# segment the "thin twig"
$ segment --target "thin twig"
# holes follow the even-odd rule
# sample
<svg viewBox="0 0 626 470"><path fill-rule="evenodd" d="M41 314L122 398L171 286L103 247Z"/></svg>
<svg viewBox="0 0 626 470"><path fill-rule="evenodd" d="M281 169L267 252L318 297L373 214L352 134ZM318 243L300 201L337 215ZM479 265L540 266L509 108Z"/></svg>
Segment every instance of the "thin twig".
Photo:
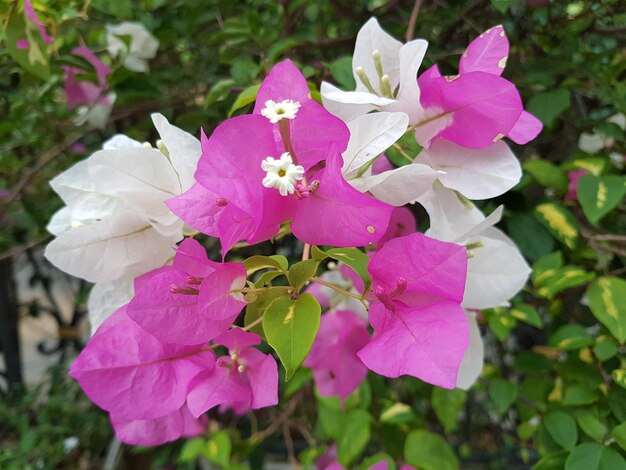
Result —
<svg viewBox="0 0 626 470"><path fill-rule="evenodd" d="M288 460L294 468L300 468L299 464L295 456L294 446L290 431L290 425L288 421L283 422L282 430L283 436L287 449L288 456Z"/></svg>
<svg viewBox="0 0 626 470"><path fill-rule="evenodd" d="M49 240L52 236L47 234L39 238L24 245L17 246L0 254L0 261L2 261L9 258L14 257L30 249L36 247L36 246Z"/></svg>
<svg viewBox="0 0 626 470"><path fill-rule="evenodd" d="M416 23L417 18L423 2L423 0L415 0L411 14L409 20L405 38L407 43L413 39L415 31Z"/></svg>
<svg viewBox="0 0 626 470"><path fill-rule="evenodd" d="M261 316L248 325L242 328L242 330L247 331L248 331L253 328L259 324L263 321L264 316L263 315Z"/></svg>
<svg viewBox="0 0 626 470"><path fill-rule="evenodd" d="M282 413L264 430L254 434L250 438L250 442L257 444L269 437L277 431L287 419L289 419L294 412L301 398L301 394L295 394L288 403Z"/></svg>
<svg viewBox="0 0 626 470"><path fill-rule="evenodd" d="M21 192L35 175L46 165L57 157L67 149L72 144L89 132L81 131L72 134L62 142L52 147L43 153L35 165L28 169L12 190L9 196L4 200L0 211L0 215L4 215L21 194Z"/></svg>

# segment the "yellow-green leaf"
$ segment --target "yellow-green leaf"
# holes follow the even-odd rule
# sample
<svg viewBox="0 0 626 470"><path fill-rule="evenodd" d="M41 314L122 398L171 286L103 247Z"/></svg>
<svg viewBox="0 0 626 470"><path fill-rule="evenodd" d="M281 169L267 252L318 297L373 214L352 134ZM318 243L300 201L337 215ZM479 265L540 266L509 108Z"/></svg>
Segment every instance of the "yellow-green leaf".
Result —
<svg viewBox="0 0 626 470"><path fill-rule="evenodd" d="M619 204L623 199L626 192L626 178L614 175L600 176L596 176L589 174L585 174L579 180L577 187L577 196L583 210L587 218L591 223L595 224Z"/></svg>
<svg viewBox="0 0 626 470"><path fill-rule="evenodd" d="M263 320L263 329L268 342L277 353L286 371L286 380L290 380L297 369L309 353L315 339L320 323L321 307L315 298L310 294L305 294L293 301L290 297L280 297L274 300L266 309Z"/></svg>
<svg viewBox="0 0 626 470"><path fill-rule="evenodd" d="M560 241L572 250L575 247L579 234L578 228L575 219L569 211L555 202L546 202L535 206L534 213L538 220Z"/></svg>
<svg viewBox="0 0 626 470"><path fill-rule="evenodd" d="M594 315L601 323L605 325L614 337L622 344L626 341L626 281L620 278L612 276L605 276L599 278L590 285L586 293L590 309Z"/></svg>

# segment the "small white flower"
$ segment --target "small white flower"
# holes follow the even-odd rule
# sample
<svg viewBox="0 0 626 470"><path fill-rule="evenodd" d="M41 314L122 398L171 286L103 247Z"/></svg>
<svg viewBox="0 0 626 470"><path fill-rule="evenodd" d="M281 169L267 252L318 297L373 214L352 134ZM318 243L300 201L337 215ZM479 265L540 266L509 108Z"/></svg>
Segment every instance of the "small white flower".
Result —
<svg viewBox="0 0 626 470"><path fill-rule="evenodd" d="M301 165L294 165L291 155L285 151L278 160L268 156L261 164L262 168L267 174L261 183L267 188L277 188L282 196L286 196L294 193L296 182L303 179L305 170Z"/></svg>
<svg viewBox="0 0 626 470"><path fill-rule="evenodd" d="M285 118L286 119L294 119L301 105L298 101L294 101L289 99L280 102L276 102L272 100L268 100L265 102L265 106L260 113L274 124Z"/></svg>
<svg viewBox="0 0 626 470"><path fill-rule="evenodd" d="M115 57L120 56L123 58L123 65L128 69L135 72L144 73L148 72L148 60L155 57L159 46L159 41L147 30L143 24L136 22L123 22L116 25L107 25L107 49L110 54ZM128 44L122 39L126 36L130 37L130 43Z"/></svg>

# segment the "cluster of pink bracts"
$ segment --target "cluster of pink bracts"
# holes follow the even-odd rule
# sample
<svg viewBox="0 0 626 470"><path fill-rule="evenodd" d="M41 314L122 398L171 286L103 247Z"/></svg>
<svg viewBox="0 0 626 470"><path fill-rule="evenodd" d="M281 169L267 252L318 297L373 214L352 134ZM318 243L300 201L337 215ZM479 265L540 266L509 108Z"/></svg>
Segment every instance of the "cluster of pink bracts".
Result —
<svg viewBox="0 0 626 470"><path fill-rule="evenodd" d="M320 394L347 397L364 379L368 370L392 378L407 374L441 387L454 388L470 335L468 320L462 307L467 269L466 246L433 239L415 231L415 220L402 208L396 208L354 188L344 177L342 156L350 139L349 127L312 98L305 78L289 60L275 66L260 87L253 113L225 120L208 138L202 133L202 151L192 188L166 202L171 211L199 232L220 239L224 258L236 242L256 243L274 238L287 221L294 236L306 244L340 247L368 247L371 288L366 289L347 265L340 268L369 305L368 320L374 334L369 333L365 319L350 310L334 309L323 316L317 338L304 365L312 369ZM92 400L109 413L119 439L130 444L153 445L203 432L208 409L218 407L240 413L278 403L278 368L274 357L255 348L262 338L234 324L245 306L246 268L242 262L210 262L201 244L189 237L179 245L172 264L135 278L134 298L105 321L72 366L71 373ZM497 26L475 41L461 60L457 77L442 77L436 66L419 76L419 111L428 123L447 118L449 122L417 138L423 146L442 138L469 149L486 148L506 135L517 142L528 142L542 127L524 110L515 85L500 77L509 49L502 28ZM311 289L322 305L328 305L321 292ZM86 95L99 92L95 88L79 90ZM99 80L108 71L98 69Z"/></svg>

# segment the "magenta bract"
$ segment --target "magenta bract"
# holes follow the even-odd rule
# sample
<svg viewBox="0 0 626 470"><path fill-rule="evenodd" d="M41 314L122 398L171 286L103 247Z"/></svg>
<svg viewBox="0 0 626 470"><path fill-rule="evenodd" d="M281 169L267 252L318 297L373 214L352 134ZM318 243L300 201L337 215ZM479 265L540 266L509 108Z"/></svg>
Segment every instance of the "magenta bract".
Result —
<svg viewBox="0 0 626 470"><path fill-rule="evenodd" d="M204 248L194 239L186 239L181 244L175 256L173 266L156 270L156 273L143 276L135 285L135 295L129 304L127 310L129 316L148 332L164 342L179 344L198 344L207 342L226 331L245 305L242 295L233 291L245 287L246 269L242 263L218 263L208 260Z"/></svg>
<svg viewBox="0 0 626 470"><path fill-rule="evenodd" d="M214 353L202 345L189 346L163 343L142 328L127 316L126 307L122 307L101 326L72 365L70 375L78 381L85 392L94 403L114 415L117 422L158 419L180 410L186 402L188 386L196 375L203 371L212 370L215 366Z"/></svg>
<svg viewBox="0 0 626 470"><path fill-rule="evenodd" d="M484 148L506 136L519 144L524 144L536 137L543 127L539 120L524 110L515 85L500 77L508 61L509 45L503 26L499 25L487 30L469 44L459 62L459 75L443 77L435 65L420 75L418 81L421 93L420 101L425 110L426 124L416 127L416 138L424 145L429 146L433 139L440 137L467 148Z"/></svg>
<svg viewBox="0 0 626 470"><path fill-rule="evenodd" d="M64 84L67 100L68 108L71 109L79 105L92 105L106 99L107 77L111 72L111 69L105 64L88 48L84 46L73 49L72 54L86 60L93 68L96 73L97 79L97 84L87 80L81 80L78 76L89 71L76 67L64 66L65 73Z"/></svg>
<svg viewBox="0 0 626 470"><path fill-rule="evenodd" d="M362 319L354 311L340 310L327 313L322 316L319 330L312 348L303 365L312 369L317 387L322 396L339 396L342 401L355 390L366 377L367 369L355 354L368 343L370 336Z"/></svg>
<svg viewBox="0 0 626 470"><path fill-rule="evenodd" d="M357 354L363 363L374 372L390 377L409 375L417 377L429 383L447 388L455 388L459 368L469 341L469 328L466 316L460 305L463 298L467 265L466 247L429 238L419 233L390 240L372 256L368 269L373 280L373 290L377 300L370 305L369 320L374 330L374 338Z"/></svg>
<svg viewBox="0 0 626 470"><path fill-rule="evenodd" d="M195 177L198 183L186 193L169 201L168 206L189 224L207 234L220 238L224 255L237 241L245 240L254 243L270 239L278 233L281 223L292 220L292 231L297 238L311 244L342 246L361 246L378 241L386 231L392 207L359 192L347 183L341 173L341 155L350 139L347 126L310 98L305 78L289 60L275 66L264 81L259 91L254 114L235 117L226 121L216 128L210 137L202 136L202 154ZM288 152L294 163L304 169L304 177L291 193L282 195L275 187L266 187L263 183L266 173L261 164L268 157L278 159L284 152ZM266 102L281 102L282 99L297 103L297 111L292 118L273 123L261 113Z"/></svg>
<svg viewBox="0 0 626 470"><path fill-rule="evenodd" d="M235 328L215 339L215 343L228 347L229 355L218 358L215 368L199 374L190 386L188 400L189 407L193 415L198 417L211 408L218 405L227 404L234 407L240 412L244 409L254 409L274 405L278 402L278 370L276 362L272 356L263 354L252 346L259 344L261 339L258 335Z"/></svg>

